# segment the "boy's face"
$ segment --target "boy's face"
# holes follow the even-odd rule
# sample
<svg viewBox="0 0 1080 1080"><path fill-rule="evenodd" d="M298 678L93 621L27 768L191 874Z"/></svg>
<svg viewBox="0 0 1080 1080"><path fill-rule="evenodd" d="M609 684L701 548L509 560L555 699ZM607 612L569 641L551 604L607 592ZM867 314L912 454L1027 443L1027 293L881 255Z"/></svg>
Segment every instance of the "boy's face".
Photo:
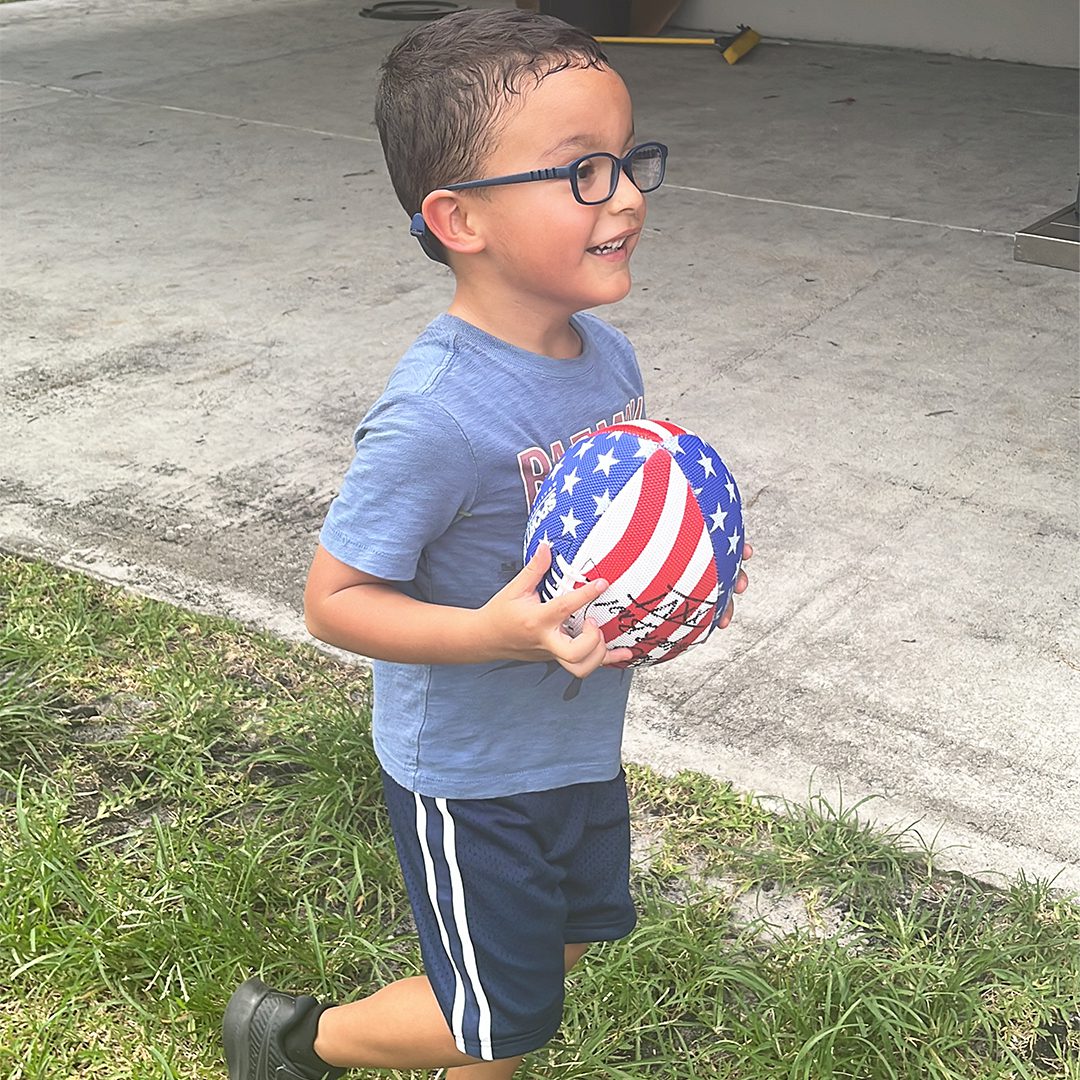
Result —
<svg viewBox="0 0 1080 1080"><path fill-rule="evenodd" d="M518 301L561 320L573 312L622 299L630 289L629 259L637 243L645 217L645 198L623 172L611 200L595 206L576 202L569 181L561 179L500 186L470 200L480 223L488 256L506 301ZM483 165L478 177L499 176L564 165L587 153L603 151L622 157L635 143L630 97L620 77L608 68L570 68L547 76L538 86L528 88L501 119L498 146ZM590 249L624 239L621 250L602 254Z"/></svg>

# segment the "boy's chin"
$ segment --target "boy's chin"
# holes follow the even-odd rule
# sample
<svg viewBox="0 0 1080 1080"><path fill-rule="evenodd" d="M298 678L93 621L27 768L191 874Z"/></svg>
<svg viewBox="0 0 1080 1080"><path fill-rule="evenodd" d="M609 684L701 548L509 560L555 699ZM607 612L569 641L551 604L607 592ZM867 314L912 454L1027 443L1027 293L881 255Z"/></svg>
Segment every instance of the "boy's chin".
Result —
<svg viewBox="0 0 1080 1080"><path fill-rule="evenodd" d="M604 298L595 298L589 306L598 306L615 303L625 298L630 292L632 283L629 273L607 283L605 287L595 291Z"/></svg>

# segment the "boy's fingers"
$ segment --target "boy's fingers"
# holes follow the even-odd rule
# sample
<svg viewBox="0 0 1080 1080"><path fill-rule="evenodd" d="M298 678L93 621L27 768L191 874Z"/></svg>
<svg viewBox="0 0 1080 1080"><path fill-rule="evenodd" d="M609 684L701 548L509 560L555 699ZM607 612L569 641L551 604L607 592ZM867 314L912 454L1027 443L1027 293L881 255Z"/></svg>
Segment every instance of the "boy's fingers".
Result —
<svg viewBox="0 0 1080 1080"><path fill-rule="evenodd" d="M551 566L552 549L549 543L541 542L533 555L518 574L518 580L526 591L534 591L540 583Z"/></svg>
<svg viewBox="0 0 1080 1080"><path fill-rule="evenodd" d="M603 638L595 624L586 621L580 634L574 638L559 630L557 640L553 643L552 652L559 660L569 664L579 664L585 661L596 649L598 645L604 645Z"/></svg>
<svg viewBox="0 0 1080 1080"><path fill-rule="evenodd" d="M607 589L609 583L603 579L599 579L587 583L550 602L557 610L559 614L559 621L561 622L604 593Z"/></svg>
<svg viewBox="0 0 1080 1080"><path fill-rule="evenodd" d="M529 561L528 566L534 570L538 570L541 574L545 573L550 568L552 559L552 548L550 544L542 541L539 544L536 551L533 556Z"/></svg>
<svg viewBox="0 0 1080 1080"><path fill-rule="evenodd" d="M587 640L585 644L587 651L582 655L578 655L573 659L565 659L561 661L563 667L578 678L584 678L592 673L601 666L607 652L606 645L601 635L597 634L597 640L590 646ZM585 635L580 635L574 642L580 642Z"/></svg>
<svg viewBox="0 0 1080 1080"><path fill-rule="evenodd" d="M718 629L724 630L730 624L734 610L734 600L729 600L728 604L722 616L717 625Z"/></svg>

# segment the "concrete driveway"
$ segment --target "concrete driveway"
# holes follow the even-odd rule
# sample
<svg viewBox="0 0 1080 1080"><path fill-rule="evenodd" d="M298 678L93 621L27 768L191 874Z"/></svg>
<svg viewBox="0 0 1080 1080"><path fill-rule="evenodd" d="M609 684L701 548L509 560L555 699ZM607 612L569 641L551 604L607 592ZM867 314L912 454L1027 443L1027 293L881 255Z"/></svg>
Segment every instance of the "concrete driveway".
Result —
<svg viewBox="0 0 1080 1080"><path fill-rule="evenodd" d="M1080 600L1077 577L1077 276L1012 261L1011 232L1064 205L1076 188L1077 72L905 52L768 43L731 68L710 50L614 49L611 55L635 94L638 132L671 144L670 183L653 197L631 298L605 313L637 343L653 414L701 431L719 447L741 484L757 554L735 624L706 648L636 678L626 755L666 768L698 768L760 793L804 800L811 789L848 802L873 794L865 812L940 839L952 864L982 875L1025 870L1080 890ZM351 431L410 339L450 299L450 279L416 249L385 175L371 117L378 62L403 27L363 20L345 0L31 1L0 6L4 226L0 544L301 638L300 591L320 520L349 458Z"/></svg>

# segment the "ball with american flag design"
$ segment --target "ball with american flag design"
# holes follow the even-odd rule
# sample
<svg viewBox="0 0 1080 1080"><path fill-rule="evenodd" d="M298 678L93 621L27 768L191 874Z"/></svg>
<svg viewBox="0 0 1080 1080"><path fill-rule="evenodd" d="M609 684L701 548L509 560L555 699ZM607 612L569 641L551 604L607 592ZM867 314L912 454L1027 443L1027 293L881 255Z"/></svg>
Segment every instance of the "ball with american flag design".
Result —
<svg viewBox="0 0 1080 1080"><path fill-rule="evenodd" d="M606 427L571 447L540 486L528 519L524 549L526 562L545 539L552 546L552 566L538 590L543 601L602 577L610 588L567 623L569 633L578 634L586 617L598 623L609 649L629 647L634 655L626 667L662 663L706 640L726 609L741 567L744 537L741 500L735 480L716 451L700 436L669 422L640 420Z"/></svg>

